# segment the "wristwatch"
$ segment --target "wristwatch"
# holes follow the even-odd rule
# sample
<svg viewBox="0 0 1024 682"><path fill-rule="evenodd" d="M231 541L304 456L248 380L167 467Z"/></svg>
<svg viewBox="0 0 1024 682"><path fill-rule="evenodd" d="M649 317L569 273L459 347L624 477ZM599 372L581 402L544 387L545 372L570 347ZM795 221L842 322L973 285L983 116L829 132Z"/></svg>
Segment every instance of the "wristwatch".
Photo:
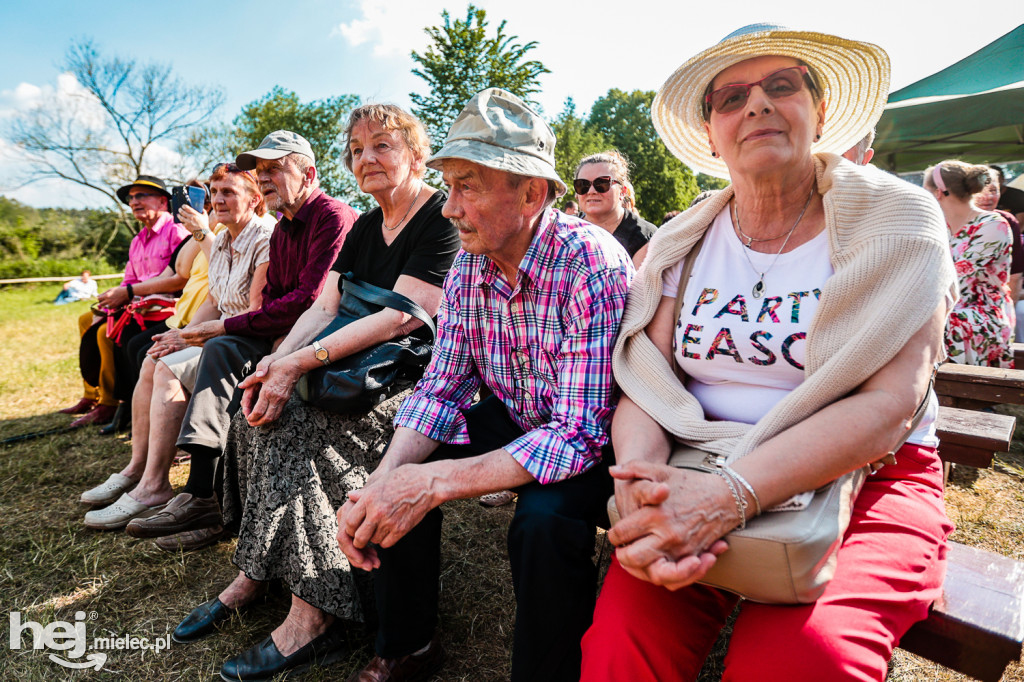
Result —
<svg viewBox="0 0 1024 682"><path fill-rule="evenodd" d="M329 365L330 363L329 351L321 345L319 341L313 341L312 346L314 349L316 358L325 365Z"/></svg>
<svg viewBox="0 0 1024 682"><path fill-rule="evenodd" d="M192 234L195 241L198 242L202 242L206 238L206 234L207 230L205 229L194 230Z"/></svg>

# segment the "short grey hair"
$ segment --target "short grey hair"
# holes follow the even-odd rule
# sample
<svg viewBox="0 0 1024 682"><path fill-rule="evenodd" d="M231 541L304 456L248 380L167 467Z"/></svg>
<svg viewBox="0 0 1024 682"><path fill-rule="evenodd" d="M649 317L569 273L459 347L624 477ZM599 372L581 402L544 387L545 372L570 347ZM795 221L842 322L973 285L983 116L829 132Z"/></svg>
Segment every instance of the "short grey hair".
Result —
<svg viewBox="0 0 1024 682"><path fill-rule="evenodd" d="M873 126L867 133L853 148L856 154L856 163L862 165L863 165L865 156L870 148L871 148L877 132Z"/></svg>
<svg viewBox="0 0 1024 682"><path fill-rule="evenodd" d="M292 164L304 177L310 168L315 168L314 161L306 155L295 152L293 152L284 157L289 160ZM319 187L319 175L318 173L314 179L313 187Z"/></svg>

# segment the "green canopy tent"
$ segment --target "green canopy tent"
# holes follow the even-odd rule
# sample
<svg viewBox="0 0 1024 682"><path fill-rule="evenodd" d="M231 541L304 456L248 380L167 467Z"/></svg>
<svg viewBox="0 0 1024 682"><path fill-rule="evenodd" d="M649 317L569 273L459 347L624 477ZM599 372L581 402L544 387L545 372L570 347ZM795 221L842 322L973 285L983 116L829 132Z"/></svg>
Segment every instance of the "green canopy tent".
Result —
<svg viewBox="0 0 1024 682"><path fill-rule="evenodd" d="M968 57L934 74L890 94L887 105L877 126L874 164L897 173L921 170L932 163L956 157L969 162L999 163L1024 160L1024 24Z"/></svg>

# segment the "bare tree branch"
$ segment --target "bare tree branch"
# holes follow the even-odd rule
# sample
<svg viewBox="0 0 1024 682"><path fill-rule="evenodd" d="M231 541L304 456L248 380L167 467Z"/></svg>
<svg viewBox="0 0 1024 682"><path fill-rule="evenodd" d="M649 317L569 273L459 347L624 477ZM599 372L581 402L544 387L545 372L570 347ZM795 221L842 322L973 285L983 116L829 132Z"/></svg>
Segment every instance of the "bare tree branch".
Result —
<svg viewBox="0 0 1024 682"><path fill-rule="evenodd" d="M170 66L161 64L139 64L133 59L102 56L91 40L86 39L70 45L63 67L76 79L73 87L61 90L11 119L0 133L19 150L26 169L22 177L14 179L20 186L46 179L61 179L106 196L130 225L125 209L116 196L116 189L144 172L164 176L183 172L183 163L171 169L157 151L158 146L166 150L171 159L193 131L208 125L224 101L223 91L215 87L190 85L174 75ZM169 179L181 180L180 174Z"/></svg>

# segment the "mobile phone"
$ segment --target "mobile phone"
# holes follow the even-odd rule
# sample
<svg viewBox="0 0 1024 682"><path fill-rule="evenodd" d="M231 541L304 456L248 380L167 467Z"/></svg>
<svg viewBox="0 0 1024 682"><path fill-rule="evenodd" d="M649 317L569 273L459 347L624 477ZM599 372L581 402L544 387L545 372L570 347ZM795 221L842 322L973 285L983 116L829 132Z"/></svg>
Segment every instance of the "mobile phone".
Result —
<svg viewBox="0 0 1024 682"><path fill-rule="evenodd" d="M185 205L189 205L201 214L204 210L206 192L203 188L187 185L185 186L176 186L171 188L171 212L175 223L181 223L179 215L179 209Z"/></svg>

